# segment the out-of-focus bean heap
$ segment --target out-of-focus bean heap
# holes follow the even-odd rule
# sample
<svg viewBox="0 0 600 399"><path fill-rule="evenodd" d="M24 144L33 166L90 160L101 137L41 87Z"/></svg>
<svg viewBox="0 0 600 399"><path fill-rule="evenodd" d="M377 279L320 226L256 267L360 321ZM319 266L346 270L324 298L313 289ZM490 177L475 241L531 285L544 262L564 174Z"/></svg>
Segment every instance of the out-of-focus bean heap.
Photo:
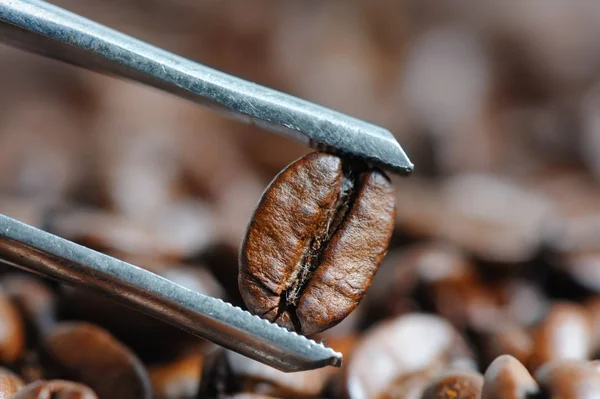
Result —
<svg viewBox="0 0 600 399"><path fill-rule="evenodd" d="M411 179L393 178L397 197L397 223L391 248L363 302L344 322L316 337L345 354L344 366L287 375L193 337L80 288L68 287L4 267L0 275L0 398L180 399L187 398L303 398L518 399L530 396L547 399L593 398L600 392L600 367L593 360L600 351L600 3L556 0L504 1L461 0L456 2L375 0L332 2L105 0L56 0L59 5L208 65L383 125L395 133L417 167ZM267 183L280 169L310 150L298 144L232 121L155 90L101 76L1 46L0 51L0 212L148 269L192 289L242 305L237 285L237 252L250 215Z"/></svg>

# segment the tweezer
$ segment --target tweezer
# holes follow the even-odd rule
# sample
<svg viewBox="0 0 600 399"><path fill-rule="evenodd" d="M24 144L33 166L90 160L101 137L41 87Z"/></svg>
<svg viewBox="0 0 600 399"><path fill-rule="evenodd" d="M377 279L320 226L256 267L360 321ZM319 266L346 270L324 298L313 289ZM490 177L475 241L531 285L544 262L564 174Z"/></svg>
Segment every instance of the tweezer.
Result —
<svg viewBox="0 0 600 399"><path fill-rule="evenodd" d="M413 166L399 144L388 130L271 89L226 74L170 53L40 0L0 0L0 39L6 43L51 58L60 60L98 72L140 82L196 102L236 119L256 125L277 134L288 136L316 149L323 149L358 159L399 174L410 174ZM120 301L136 309L258 361L287 372L341 365L342 355L323 345L284 329L223 301L191 291L143 269L81 246L0 214L0 259L11 265L64 282L86 286Z"/></svg>

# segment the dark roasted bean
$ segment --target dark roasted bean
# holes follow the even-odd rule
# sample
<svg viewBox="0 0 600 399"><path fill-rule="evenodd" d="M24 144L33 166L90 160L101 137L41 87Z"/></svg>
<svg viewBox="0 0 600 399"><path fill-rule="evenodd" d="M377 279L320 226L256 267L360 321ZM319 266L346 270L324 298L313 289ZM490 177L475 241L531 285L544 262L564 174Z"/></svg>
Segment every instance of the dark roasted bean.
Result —
<svg viewBox="0 0 600 399"><path fill-rule="evenodd" d="M57 377L72 379L90 386L98 395L100 399L149 399L151 395L150 383L144 366L132 352L103 329L97 326L86 323L61 323L45 338L44 347L47 364L51 374Z"/></svg>
<svg viewBox="0 0 600 399"><path fill-rule="evenodd" d="M354 349L345 374L345 386L348 396L353 399L358 399L378 397L382 395L389 398L400 397L418 398L431 377L447 366L468 367L474 366L466 344L450 324L439 317L422 314L411 314L383 322L365 333Z"/></svg>
<svg viewBox="0 0 600 399"><path fill-rule="evenodd" d="M539 390L537 384L523 364L513 357L509 355L502 355L495 359L487 369L484 375L484 381L481 399L525 399L530 395L536 394Z"/></svg>
<svg viewBox="0 0 600 399"><path fill-rule="evenodd" d="M12 399L98 399L94 391L85 385L69 381L61 380L53 380L47 381L41 380L32 383L26 386L17 393Z"/></svg>
<svg viewBox="0 0 600 399"><path fill-rule="evenodd" d="M312 153L292 164L276 177L264 194L253 216L241 250L239 284L244 301L251 311L283 326L307 334L312 334L329 328L340 322L356 307L368 288L375 273L386 252L393 228L395 201L389 180L378 171L364 170L335 156L322 153Z"/></svg>
<svg viewBox="0 0 600 399"><path fill-rule="evenodd" d="M426 388L420 399L480 399L483 382L483 377L480 373L473 371L455 371L451 370L443 373L432 380Z"/></svg>
<svg viewBox="0 0 600 399"><path fill-rule="evenodd" d="M547 363L539 369L535 374L535 378L548 399L588 399L597 397L600 387L600 371L595 363L590 362L571 360L560 360Z"/></svg>

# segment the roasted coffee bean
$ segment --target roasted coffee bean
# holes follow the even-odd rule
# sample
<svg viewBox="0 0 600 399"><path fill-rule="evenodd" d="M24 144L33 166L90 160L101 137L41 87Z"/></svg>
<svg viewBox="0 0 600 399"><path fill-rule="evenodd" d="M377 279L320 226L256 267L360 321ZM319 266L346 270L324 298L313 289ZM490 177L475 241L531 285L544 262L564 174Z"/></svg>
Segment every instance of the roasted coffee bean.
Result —
<svg viewBox="0 0 600 399"><path fill-rule="evenodd" d="M1 285L20 311L28 329L28 340L37 342L37 338L49 332L57 322L56 305L57 300L54 292L45 284L37 278L31 275L17 274L10 274L3 277L0 281Z"/></svg>
<svg viewBox="0 0 600 399"><path fill-rule="evenodd" d="M135 354L100 327L86 323L61 323L45 338L44 345L45 359L49 373L58 378L68 378L89 385L98 395L100 399L149 399L151 395L150 383L146 370Z"/></svg>
<svg viewBox="0 0 600 399"><path fill-rule="evenodd" d="M518 265L533 259L540 250L544 239L543 231L551 211L551 206L545 198L514 183L492 175L478 174L466 174L454 177L444 183L441 194L445 213L438 231L441 236L486 262L505 266Z"/></svg>
<svg viewBox="0 0 600 399"><path fill-rule="evenodd" d="M376 170L369 170L326 153L312 153L290 165L276 177L265 192L253 216L241 249L239 284L244 301L251 311L285 327L308 335L328 329L341 321L356 307L367 290L378 267L386 253L394 224L395 201L391 185L386 176Z"/></svg>
<svg viewBox="0 0 600 399"><path fill-rule="evenodd" d="M0 399L8 399L12 398L14 394L24 387L25 384L21 378L16 374L9 370L4 368L0 368Z"/></svg>
<svg viewBox="0 0 600 399"><path fill-rule="evenodd" d="M174 361L163 364L149 366L148 370L152 387L152 391L155 399L185 399L194 398L198 392L203 361L203 356L201 348L196 348L196 350L190 350L185 354Z"/></svg>
<svg viewBox="0 0 600 399"><path fill-rule="evenodd" d="M495 359L485 371L483 389L481 393L481 399L525 399L530 395L536 394L539 390L538 385L523 364L513 357L509 355L502 355Z"/></svg>
<svg viewBox="0 0 600 399"><path fill-rule="evenodd" d="M443 373L432 380L422 394L421 399L479 399L481 394L483 383L483 376L479 373L475 371L455 371L451 370Z"/></svg>
<svg viewBox="0 0 600 399"><path fill-rule="evenodd" d="M482 339L482 356L486 364L490 364L496 358L504 354L510 355L514 357L520 362L526 365L530 363L530 358L534 350L534 343L529 331L517 325L511 324L499 326L495 331L485 335Z"/></svg>
<svg viewBox="0 0 600 399"><path fill-rule="evenodd" d="M540 366L550 361L563 359L586 360L591 356L592 348L592 328L587 314L582 306L574 303L559 302L554 304L542 323L533 330L532 337L534 344L534 350L528 368L534 372Z"/></svg>
<svg viewBox="0 0 600 399"><path fill-rule="evenodd" d="M331 368L325 368L293 373L285 373L231 351L225 350L217 350L206 359L202 377L201 388L197 399L206 398L220 397L226 394L233 394L241 392L251 392L284 398L309 398L318 396L323 392L328 381L339 370Z"/></svg>
<svg viewBox="0 0 600 399"><path fill-rule="evenodd" d="M22 319L17 308L3 290L0 290L0 363L10 363L16 361L21 355L24 349L25 343L25 330Z"/></svg>
<svg viewBox="0 0 600 399"><path fill-rule="evenodd" d="M475 366L466 344L454 328L446 321L436 316L421 314L409 314L395 319L382 322L366 332L355 347L346 369L345 382L346 394L353 399L363 399L377 397L393 398L398 397L419 398L430 378L445 367L452 366L470 368Z"/></svg>
<svg viewBox="0 0 600 399"><path fill-rule="evenodd" d="M551 399L583 399L596 398L600 389L600 371L594 362L590 362L571 360L564 360L550 362L539 368L535 375L536 380L545 394L544 397Z"/></svg>
<svg viewBox="0 0 600 399"><path fill-rule="evenodd" d="M94 391L85 385L69 381L61 380L52 380L48 381L40 380L26 386L17 393L12 399L98 399Z"/></svg>

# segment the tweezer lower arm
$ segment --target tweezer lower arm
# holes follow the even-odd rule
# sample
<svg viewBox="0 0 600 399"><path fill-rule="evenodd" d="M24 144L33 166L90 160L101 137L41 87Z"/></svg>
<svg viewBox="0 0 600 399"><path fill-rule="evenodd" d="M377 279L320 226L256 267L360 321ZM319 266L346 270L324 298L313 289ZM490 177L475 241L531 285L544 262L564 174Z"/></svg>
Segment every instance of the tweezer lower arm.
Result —
<svg viewBox="0 0 600 399"><path fill-rule="evenodd" d="M127 78L159 88L209 107L236 119L255 124L273 132L291 137L316 149L326 149L344 155L362 159L397 173L408 174L412 171L413 165L391 133L385 129L277 91L223 73L160 49L40 0L0 0L0 39L7 43L53 58L61 60L103 73Z"/></svg>
<svg viewBox="0 0 600 399"><path fill-rule="evenodd" d="M84 286L106 295L140 311L249 357L284 371L298 371L322 367L327 365L340 366L342 356L331 349L295 333L288 331L221 300L193 292L155 274L14 220L0 214L0 258L12 265L56 280Z"/></svg>

